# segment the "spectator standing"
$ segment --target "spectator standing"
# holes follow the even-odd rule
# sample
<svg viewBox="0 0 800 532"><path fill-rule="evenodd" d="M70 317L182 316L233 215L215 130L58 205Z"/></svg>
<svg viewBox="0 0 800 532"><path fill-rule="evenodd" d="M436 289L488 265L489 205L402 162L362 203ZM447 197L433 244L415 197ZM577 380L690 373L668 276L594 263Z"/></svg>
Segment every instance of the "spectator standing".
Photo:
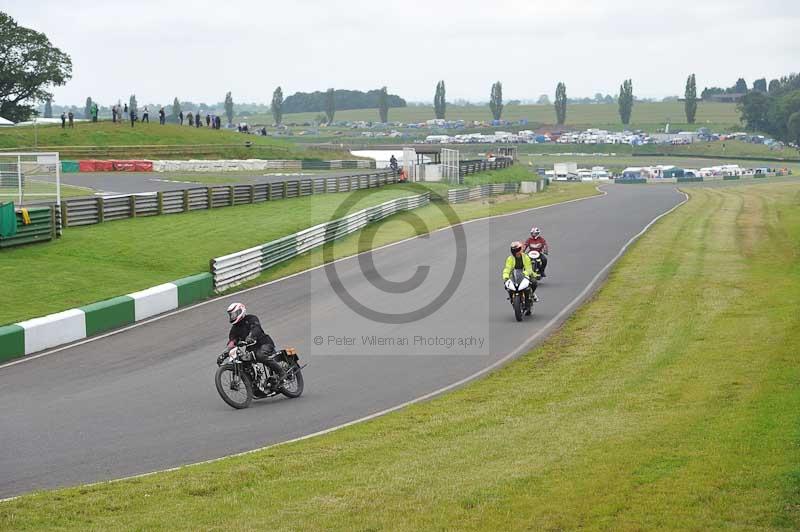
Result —
<svg viewBox="0 0 800 532"><path fill-rule="evenodd" d="M216 129L218 129L218 131L221 127L221 118L218 116L216 116Z"/></svg>
<svg viewBox="0 0 800 532"><path fill-rule="evenodd" d="M136 113L135 113L132 108L129 113L131 126L133 129L136 119Z"/></svg>
<svg viewBox="0 0 800 532"><path fill-rule="evenodd" d="M145 106L143 111L142 118L142 122L145 123L145 122L149 123L149 112L147 106Z"/></svg>
<svg viewBox="0 0 800 532"><path fill-rule="evenodd" d="M160 125L165 125L165 111L163 107L164 106L162 106L159 111L159 117Z"/></svg>
<svg viewBox="0 0 800 532"><path fill-rule="evenodd" d="M97 102L92 102L91 111L92 121L97 123L98 119L98 107L96 103Z"/></svg>
<svg viewBox="0 0 800 532"><path fill-rule="evenodd" d="M69 111L68 116L69 129L74 127L74 115L73 111Z"/></svg>
<svg viewBox="0 0 800 532"><path fill-rule="evenodd" d="M179 121L179 123L182 127L184 120L184 115L182 109L179 113L178 117Z"/></svg>
<svg viewBox="0 0 800 532"><path fill-rule="evenodd" d="M112 113L112 122L115 123L116 123L117 119L117 109L116 105L113 105L111 109Z"/></svg>
<svg viewBox="0 0 800 532"><path fill-rule="evenodd" d="M202 124L201 122L202 122L199 110L196 114L195 119L195 124L196 128L200 128Z"/></svg>
<svg viewBox="0 0 800 532"><path fill-rule="evenodd" d="M129 116L129 112L128 105L126 102L124 105L124 110L125 120L127 120Z"/></svg>
<svg viewBox="0 0 800 532"><path fill-rule="evenodd" d="M65 112L62 111L60 118L61 118L62 129L64 129L66 126L66 116Z"/></svg>
<svg viewBox="0 0 800 532"><path fill-rule="evenodd" d="M211 118L209 114L206 114L206 126L209 127L210 127L210 124Z"/></svg>
<svg viewBox="0 0 800 532"><path fill-rule="evenodd" d="M189 128L194 126L194 116L192 112L188 112L187 116Z"/></svg>

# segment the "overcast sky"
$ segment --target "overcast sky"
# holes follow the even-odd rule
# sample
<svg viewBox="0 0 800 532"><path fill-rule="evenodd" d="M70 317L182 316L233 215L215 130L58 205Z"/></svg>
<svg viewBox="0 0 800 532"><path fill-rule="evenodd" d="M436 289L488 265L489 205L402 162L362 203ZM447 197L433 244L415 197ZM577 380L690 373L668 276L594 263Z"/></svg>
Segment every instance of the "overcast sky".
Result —
<svg viewBox="0 0 800 532"><path fill-rule="evenodd" d="M505 99L534 99L545 92L552 98L557 81L564 80L570 97L591 96L598 92L615 94L622 80L631 77L637 97L657 97L682 94L687 74L696 72L699 91L705 86L731 86L740 75L750 83L758 77L774 78L800 69L800 1L794 0L637 0L504 0L470 1L295 0L288 2L229 0L158 1L2 0L0 7L22 25L41 31L73 59L73 76L66 86L55 89L55 103L81 105L88 95L105 105L135 93L140 103L170 103L176 95L182 100L218 102L231 90L235 101L269 103L273 89L280 84L286 96L297 91L324 90L329 87L366 90L383 86L410 101L432 101L436 80L445 79L448 100L487 101L492 81L502 80Z"/></svg>

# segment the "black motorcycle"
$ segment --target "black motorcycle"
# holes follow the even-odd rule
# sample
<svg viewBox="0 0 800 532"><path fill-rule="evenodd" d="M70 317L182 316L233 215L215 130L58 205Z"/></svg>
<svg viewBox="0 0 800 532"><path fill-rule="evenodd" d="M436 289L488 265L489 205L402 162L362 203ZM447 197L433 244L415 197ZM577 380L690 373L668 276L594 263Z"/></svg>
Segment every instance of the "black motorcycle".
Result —
<svg viewBox="0 0 800 532"><path fill-rule="evenodd" d="M509 279L504 283L508 296L514 310L516 321L521 322L524 315L530 315L533 310L533 293L530 279L524 273L522 269L514 269L511 274Z"/></svg>
<svg viewBox="0 0 800 532"><path fill-rule="evenodd" d="M218 368L215 375L215 382L218 393L227 404L236 409L248 408L252 400L274 396L280 393L289 398L297 398L302 394L304 387L302 371L305 365L300 366L298 352L293 348L287 348L276 353L273 357L283 368L286 373L283 382L277 384L269 367L257 361L251 349L256 342L239 342L235 349L227 350L218 356L217 361Z"/></svg>

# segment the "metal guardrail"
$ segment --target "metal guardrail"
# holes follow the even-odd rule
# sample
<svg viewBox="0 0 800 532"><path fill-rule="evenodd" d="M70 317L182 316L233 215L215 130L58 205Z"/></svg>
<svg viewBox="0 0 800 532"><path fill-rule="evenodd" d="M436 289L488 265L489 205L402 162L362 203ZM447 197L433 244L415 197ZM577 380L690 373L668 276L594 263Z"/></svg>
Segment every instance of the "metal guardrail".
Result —
<svg viewBox="0 0 800 532"><path fill-rule="evenodd" d="M397 182L397 175L391 171L335 177L324 177L247 185L235 185L202 187L180 190L102 197L76 198L62 201L60 206L61 222L64 227L87 225L128 218L179 213L197 210L239 205L325 193L344 192L383 186Z"/></svg>
<svg viewBox="0 0 800 532"><path fill-rule="evenodd" d="M467 160L461 161L459 165L460 169L460 176L463 177L467 175L490 170L496 170L509 167L513 165L513 159L509 157L498 157L493 161L489 161L484 159L474 160Z"/></svg>
<svg viewBox="0 0 800 532"><path fill-rule="evenodd" d="M501 194L516 193L519 191L519 183L501 183L497 184L486 184L468 188L452 189L448 189L447 199L448 203L458 203L470 201L485 197Z"/></svg>
<svg viewBox="0 0 800 532"><path fill-rule="evenodd" d="M48 241L53 239L60 235L60 228L56 216L56 211L50 206L43 206L41 207L30 207L27 209L30 221L30 224L24 224L21 212L16 211L17 227L17 231L15 236L11 237L0 238L0 249L12 247L25 244Z"/></svg>
<svg viewBox="0 0 800 532"><path fill-rule="evenodd" d="M268 268L312 249L359 230L369 224L387 217L398 212L410 210L427 205L430 201L430 193L424 193L419 195L399 198L361 210L343 218L320 224L291 235L248 249L211 260L211 272L213 276L215 290L222 291L255 277Z"/></svg>

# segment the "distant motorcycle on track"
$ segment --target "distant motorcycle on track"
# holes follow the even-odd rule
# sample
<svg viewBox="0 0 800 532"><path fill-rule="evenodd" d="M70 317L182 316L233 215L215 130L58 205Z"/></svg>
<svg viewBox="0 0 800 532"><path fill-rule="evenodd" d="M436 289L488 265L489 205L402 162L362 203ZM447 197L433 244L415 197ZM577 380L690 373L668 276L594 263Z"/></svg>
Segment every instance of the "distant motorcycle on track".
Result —
<svg viewBox="0 0 800 532"><path fill-rule="evenodd" d="M300 365L297 351L293 348L287 348L280 351L275 355L275 360L285 369L286 375L282 383L274 383L271 370L265 364L258 362L250 349L255 343L239 342L235 349L227 350L217 357L218 368L215 375L216 388L222 399L230 406L237 409L247 408L254 398L257 399L275 396L280 393L289 398L299 398L304 388L303 376L301 371L306 365Z"/></svg>
<svg viewBox="0 0 800 532"><path fill-rule="evenodd" d="M544 276L544 268L546 264L546 256L545 254L535 250L528 251L528 255L531 260L534 271L538 274L539 278L539 283L541 283Z"/></svg>

